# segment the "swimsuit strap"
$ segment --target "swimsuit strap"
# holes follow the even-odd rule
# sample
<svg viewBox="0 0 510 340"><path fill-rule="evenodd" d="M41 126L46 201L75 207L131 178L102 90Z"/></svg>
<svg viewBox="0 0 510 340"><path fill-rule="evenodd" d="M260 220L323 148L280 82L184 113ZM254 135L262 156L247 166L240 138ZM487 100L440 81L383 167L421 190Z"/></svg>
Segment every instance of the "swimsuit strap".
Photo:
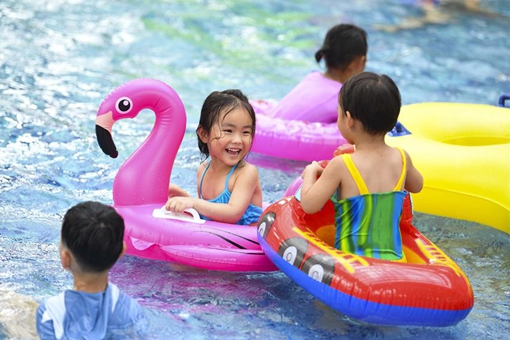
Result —
<svg viewBox="0 0 510 340"><path fill-rule="evenodd" d="M231 169L227 175L225 183L225 190L228 190L228 183L231 176L233 172L236 168L239 163L238 163L234 165Z"/></svg>
<svg viewBox="0 0 510 340"><path fill-rule="evenodd" d="M356 184L359 191L360 195L368 194L369 192L367 187L361 175L352 160L351 154L342 154L341 156ZM398 181L393 191L400 191L402 188L404 183L406 172L406 159L404 151L400 148L396 148L400 153L402 157L402 172Z"/></svg>
<svg viewBox="0 0 510 340"><path fill-rule="evenodd" d="M399 151L402 157L402 172L400 177L393 191L399 191L403 188L406 175L407 171L406 167L407 167L406 161L406 157L404 152L403 149L397 147L396 149Z"/></svg>
<svg viewBox="0 0 510 340"><path fill-rule="evenodd" d="M202 194L202 185L205 174L207 171L211 163L210 161L206 166L206 167L201 177L200 184L200 188L199 186L200 192L200 199L203 199Z"/></svg>
<svg viewBox="0 0 510 340"><path fill-rule="evenodd" d="M200 184L200 198L203 199L202 194L202 185L205 174L209 168L209 167L211 163L210 161L206 166L206 167L201 177ZM237 163L237 164L233 166L227 175L225 185L225 190L228 190L228 183L231 176L233 172L236 168L239 163Z"/></svg>
<svg viewBox="0 0 510 340"><path fill-rule="evenodd" d="M352 160L351 154L342 154L341 156L356 184L359 191L360 195L368 194L369 192L367 187L362 177Z"/></svg>

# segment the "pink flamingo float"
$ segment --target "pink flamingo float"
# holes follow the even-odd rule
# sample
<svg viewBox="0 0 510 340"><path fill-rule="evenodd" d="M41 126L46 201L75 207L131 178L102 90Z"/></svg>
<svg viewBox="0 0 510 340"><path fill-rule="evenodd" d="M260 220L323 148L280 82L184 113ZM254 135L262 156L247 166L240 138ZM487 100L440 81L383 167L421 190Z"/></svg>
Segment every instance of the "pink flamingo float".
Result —
<svg viewBox="0 0 510 340"><path fill-rule="evenodd" d="M143 143L121 166L114 180L113 189L113 206L125 220L125 238L128 254L146 258L179 263L211 270L236 271L272 271L277 269L261 249L257 236L257 228L202 220L197 216L192 217L167 215L162 209L167 199L167 192L174 160L185 133L186 119L185 108L178 94L167 84L153 79L137 79L128 82L114 90L104 99L99 108L96 119L96 133L99 146L108 155L114 158L118 155L112 136L112 128L115 122L127 118L134 118L144 109L152 110L156 117L153 129Z"/></svg>

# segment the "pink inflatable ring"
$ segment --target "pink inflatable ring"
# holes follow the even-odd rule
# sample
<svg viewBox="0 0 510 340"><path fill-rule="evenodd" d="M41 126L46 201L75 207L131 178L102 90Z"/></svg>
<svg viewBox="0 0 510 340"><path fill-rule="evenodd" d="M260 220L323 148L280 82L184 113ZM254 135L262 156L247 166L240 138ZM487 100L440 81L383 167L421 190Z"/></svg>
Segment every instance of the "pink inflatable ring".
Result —
<svg viewBox="0 0 510 340"><path fill-rule="evenodd" d="M261 100L252 100L251 103L257 115L257 123L255 135L251 151L257 153L273 157L304 161L316 161L324 159L330 159L338 146L348 143L339 132L337 127L337 123L324 123L268 117L265 113L274 103Z"/></svg>

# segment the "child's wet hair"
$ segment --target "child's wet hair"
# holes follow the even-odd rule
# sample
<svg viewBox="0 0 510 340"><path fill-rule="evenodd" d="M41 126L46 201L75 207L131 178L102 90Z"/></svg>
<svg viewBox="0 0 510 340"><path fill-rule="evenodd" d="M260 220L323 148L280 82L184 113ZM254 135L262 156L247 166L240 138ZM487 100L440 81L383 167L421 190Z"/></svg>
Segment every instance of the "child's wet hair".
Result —
<svg viewBox="0 0 510 340"><path fill-rule="evenodd" d="M98 202L88 201L77 204L69 209L66 213L63 220L61 232L61 241L64 246L68 248L83 271L100 273L110 269L116 262L121 254L123 249L124 221L114 208Z"/></svg>
<svg viewBox="0 0 510 340"><path fill-rule="evenodd" d="M398 88L394 81L386 75L380 75L370 72L363 72L350 78L342 87L339 94L339 105L344 115L348 110L352 117L361 122L365 131L371 134L383 134L388 132L394 127L397 122L401 106L401 96Z"/></svg>
<svg viewBox="0 0 510 340"><path fill-rule="evenodd" d="M204 101L202 108L198 127L196 131L198 139L198 147L205 160L209 155L209 150L207 144L202 141L199 135L199 129L201 128L209 133L210 133L215 123L216 124L220 124L220 119L222 112L226 115L236 108L241 107L245 109L253 120L252 129L251 133L253 138L255 132L256 122L256 116L252 106L249 102L248 98L244 95L242 91L237 89L230 89L222 91L214 91Z"/></svg>
<svg viewBox="0 0 510 340"><path fill-rule="evenodd" d="M360 56L366 56L368 50L367 35L366 31L359 27L351 24L339 24L329 29L324 39L323 46L315 53L315 58L318 63L324 58L327 68L338 68L344 71L354 59Z"/></svg>

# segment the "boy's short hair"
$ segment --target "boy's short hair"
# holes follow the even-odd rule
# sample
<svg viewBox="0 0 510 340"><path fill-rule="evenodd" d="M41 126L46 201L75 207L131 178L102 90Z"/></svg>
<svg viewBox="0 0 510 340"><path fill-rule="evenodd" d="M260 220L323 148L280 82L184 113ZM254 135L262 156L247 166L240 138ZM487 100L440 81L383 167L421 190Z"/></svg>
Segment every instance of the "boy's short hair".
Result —
<svg viewBox="0 0 510 340"><path fill-rule="evenodd" d="M401 96L398 87L391 78L386 75L380 75L370 72L363 72L349 78L342 87L339 94L339 104L344 113L349 111L352 117L362 123L365 131L371 134L383 134L389 132L394 127L397 122L401 106Z"/></svg>
<svg viewBox="0 0 510 340"><path fill-rule="evenodd" d="M80 266L82 270L89 272L102 272L111 268L119 258L123 249L124 221L114 208L98 202L88 201L76 205L69 209L66 213L63 220L61 232L61 241L70 251Z"/></svg>

